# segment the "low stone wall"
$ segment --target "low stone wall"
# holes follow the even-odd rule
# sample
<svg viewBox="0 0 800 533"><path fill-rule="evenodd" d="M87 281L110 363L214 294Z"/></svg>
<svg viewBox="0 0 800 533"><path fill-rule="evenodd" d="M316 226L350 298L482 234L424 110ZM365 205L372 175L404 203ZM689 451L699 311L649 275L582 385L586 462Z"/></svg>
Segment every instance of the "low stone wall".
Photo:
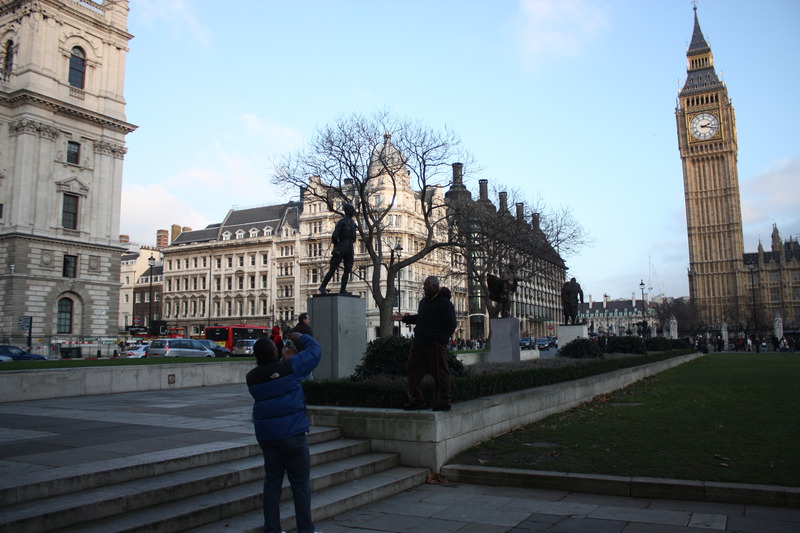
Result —
<svg viewBox="0 0 800 533"><path fill-rule="evenodd" d="M427 467L436 473L454 456L476 444L507 432L516 427L534 422L576 406L597 396L623 388L644 378L674 367L702 356L698 353L673 358L663 361L615 371L578 380L463 402L455 404L450 412L415 411L406 412L394 409L373 409L363 408L308 406L308 412L313 425L339 427L345 437L370 439L373 451L399 453L403 465Z"/></svg>
<svg viewBox="0 0 800 533"><path fill-rule="evenodd" d="M181 363L171 364L92 367L0 371L0 402L10 402L53 398L141 391L188 388L240 383L244 383L246 374L255 365L252 360L246 361L227 361L223 363Z"/></svg>
<svg viewBox="0 0 800 533"><path fill-rule="evenodd" d="M345 437L369 439L373 451L399 453L403 465L427 467L436 473L454 456L476 444L507 432L518 426L528 424L574 407L599 395L623 388L644 378L703 356L697 353L563 383L457 403L450 412L414 411L345 407L307 406L312 425L339 427ZM50 398L197 387L244 383L246 374L253 366L252 361L222 363L199 363L6 371L0 372L0 403Z"/></svg>

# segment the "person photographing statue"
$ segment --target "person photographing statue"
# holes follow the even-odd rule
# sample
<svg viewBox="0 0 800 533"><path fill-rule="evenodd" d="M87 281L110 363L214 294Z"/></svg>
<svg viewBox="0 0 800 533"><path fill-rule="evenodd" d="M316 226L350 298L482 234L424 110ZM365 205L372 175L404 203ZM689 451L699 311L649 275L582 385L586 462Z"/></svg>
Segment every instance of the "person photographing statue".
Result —
<svg viewBox="0 0 800 533"><path fill-rule="evenodd" d="M337 222L331 237L334 246L330 263L330 267L323 280L318 290L320 294L324 295L328 294L327 285L337 270L340 264L344 261L344 269L341 279L340 294L349 295L350 293L346 291L347 284L351 275L354 262L354 244L356 237L356 226L353 219L355 215L355 209L353 205L348 203L343 206L345 216Z"/></svg>
<svg viewBox="0 0 800 533"><path fill-rule="evenodd" d="M433 411L451 411L451 377L446 346L457 325L454 307L451 301L451 291L446 287L440 287L438 278L430 275L423 283L424 298L420 301L417 315L392 314L392 320L415 325L413 345L407 361L408 387L408 400L404 407L405 410L419 410L428 408L420 386L425 374L432 374L436 389Z"/></svg>

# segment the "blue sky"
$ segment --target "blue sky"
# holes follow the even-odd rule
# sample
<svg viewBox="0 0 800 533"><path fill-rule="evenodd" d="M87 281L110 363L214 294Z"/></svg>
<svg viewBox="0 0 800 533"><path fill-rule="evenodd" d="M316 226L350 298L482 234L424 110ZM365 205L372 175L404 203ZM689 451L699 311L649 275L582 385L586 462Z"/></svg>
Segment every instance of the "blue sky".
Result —
<svg viewBox="0 0 800 533"><path fill-rule="evenodd" d="M302 146L320 128L344 115L389 109L401 117L422 120L434 129L453 128L477 162L468 185L477 195L477 178L556 208L568 207L589 233L592 243L566 259L570 272L593 297L630 298L643 278L650 294L688 295L688 255L682 175L674 114L678 92L686 76L685 52L694 26L691 0L504 0L304 1L243 0L229 3L207 0L132 0L128 24L132 39L126 69L127 119L139 128L127 137L120 232L143 244L155 244L155 230L177 224L197 229L222 220L229 209L282 202L292 199L270 184L270 161ZM701 27L712 49L717 72L726 82L736 113L739 150L739 174L746 252L755 251L759 240L769 247L773 222L785 237L800 237L800 67L800 3L795 0L699 0L697 9Z"/></svg>

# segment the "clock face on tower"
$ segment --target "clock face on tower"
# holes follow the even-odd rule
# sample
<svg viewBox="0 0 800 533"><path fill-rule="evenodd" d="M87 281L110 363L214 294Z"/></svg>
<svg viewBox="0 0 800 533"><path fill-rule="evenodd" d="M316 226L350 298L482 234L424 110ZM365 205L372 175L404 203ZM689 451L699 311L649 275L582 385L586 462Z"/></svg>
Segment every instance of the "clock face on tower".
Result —
<svg viewBox="0 0 800 533"><path fill-rule="evenodd" d="M697 140L707 140L716 136L719 130L719 119L713 114L706 112L695 115L691 120L690 125L690 134Z"/></svg>

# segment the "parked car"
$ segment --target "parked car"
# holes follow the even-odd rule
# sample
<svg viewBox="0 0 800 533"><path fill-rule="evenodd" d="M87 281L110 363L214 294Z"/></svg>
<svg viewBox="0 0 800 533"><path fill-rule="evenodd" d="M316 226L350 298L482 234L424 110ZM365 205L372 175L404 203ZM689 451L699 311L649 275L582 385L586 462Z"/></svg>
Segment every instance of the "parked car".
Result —
<svg viewBox="0 0 800 533"><path fill-rule="evenodd" d="M236 341L234 345L233 356L253 356L253 347L257 339L241 339Z"/></svg>
<svg viewBox="0 0 800 533"><path fill-rule="evenodd" d="M550 343L550 346L553 347L557 348L558 346L558 338L555 336L548 336L548 339Z"/></svg>
<svg viewBox="0 0 800 533"><path fill-rule="evenodd" d="M126 350L121 353L120 357L133 358L146 358L148 353L149 345L142 345L140 346L132 347Z"/></svg>
<svg viewBox="0 0 800 533"><path fill-rule="evenodd" d="M148 357L214 357L214 352L206 348L196 340L192 339L164 338L152 341L149 346L148 353Z"/></svg>
<svg viewBox="0 0 800 533"><path fill-rule="evenodd" d="M198 339L198 342L208 349L215 353L215 357L231 357L231 351L226 348L219 345L215 342L209 339Z"/></svg>
<svg viewBox="0 0 800 533"><path fill-rule="evenodd" d="M535 342L535 347L540 350L545 350L549 349L550 345L550 342L548 338L544 337L545 338L537 338Z"/></svg>
<svg viewBox="0 0 800 533"><path fill-rule="evenodd" d="M41 354L29 353L19 347L11 345L0 345L0 355L11 357L11 359L15 361L36 360L47 360L47 357Z"/></svg>
<svg viewBox="0 0 800 533"><path fill-rule="evenodd" d="M12 362L13 360L10 356L0 355L0 362Z"/></svg>
<svg viewBox="0 0 800 533"><path fill-rule="evenodd" d="M520 337L520 349L532 349L533 347L532 341L531 337Z"/></svg>

